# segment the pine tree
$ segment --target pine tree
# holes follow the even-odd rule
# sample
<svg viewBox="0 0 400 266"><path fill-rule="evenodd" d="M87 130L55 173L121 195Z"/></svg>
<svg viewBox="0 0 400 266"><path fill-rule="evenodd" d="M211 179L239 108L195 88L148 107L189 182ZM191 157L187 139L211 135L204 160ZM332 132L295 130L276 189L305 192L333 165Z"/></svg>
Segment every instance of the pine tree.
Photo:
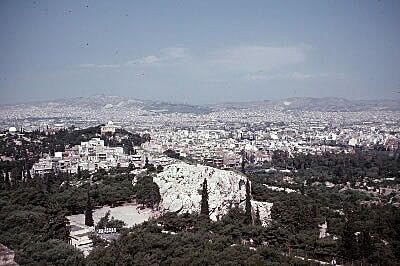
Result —
<svg viewBox="0 0 400 266"><path fill-rule="evenodd" d="M159 204L160 200L161 200L161 196L160 194L158 185L154 182L152 180L151 188L150 203L153 209L155 205Z"/></svg>
<svg viewBox="0 0 400 266"><path fill-rule="evenodd" d="M94 226L93 213L92 205L89 193L88 191L87 196L87 201L85 213L85 225L90 226Z"/></svg>
<svg viewBox="0 0 400 266"><path fill-rule="evenodd" d="M206 217L209 217L209 213L208 196L208 190L206 177L203 182L202 192L201 207L200 214Z"/></svg>
<svg viewBox="0 0 400 266"><path fill-rule="evenodd" d="M68 219L66 219L66 213L62 209L57 203L50 203L48 207L46 208L45 212L47 217L47 221L43 229L44 234L46 239L59 239L65 241L69 240L69 234L70 232L68 226Z"/></svg>
<svg viewBox="0 0 400 266"><path fill-rule="evenodd" d="M248 224L252 224L252 219L251 204L250 189L250 185L249 180L247 180L246 185L246 201L245 210L245 223Z"/></svg>

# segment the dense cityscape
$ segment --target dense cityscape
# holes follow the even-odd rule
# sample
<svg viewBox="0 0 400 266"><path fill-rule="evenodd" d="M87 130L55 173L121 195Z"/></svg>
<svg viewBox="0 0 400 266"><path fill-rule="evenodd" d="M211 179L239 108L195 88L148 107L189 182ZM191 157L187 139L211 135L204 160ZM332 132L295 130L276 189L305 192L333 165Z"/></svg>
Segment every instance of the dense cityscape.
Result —
<svg viewBox="0 0 400 266"><path fill-rule="evenodd" d="M358 1L337 0L227 1L138 1L80 0L60 1L38 0L26 1L0 0L0 266L27 265L31 266L166 265L176 266L199 265L233 266L294 265L400 265L400 0Z"/></svg>
<svg viewBox="0 0 400 266"><path fill-rule="evenodd" d="M172 105L180 111L165 109L161 112L138 105L138 99L133 107L109 110L111 103L98 107L100 103L122 98L107 96L93 96L85 99L86 105L81 104L82 99L68 100L72 108L64 107L58 116L54 114L53 103L39 103L50 107L46 112L34 113L35 105L3 106L1 142L2 186L5 192L29 193L26 187L36 183L46 186L48 197L67 197L63 208L68 220L61 228L66 226L68 243L81 252L86 260L98 260L96 250L109 246L112 240L124 239L120 235L131 226L146 221L154 221L163 235L175 235L182 229L170 224L174 218L170 217L172 213L198 215L203 207L204 195L198 194L206 177L208 185L208 215L213 222L241 225L241 211L250 211L252 219L243 218L245 223L274 234L275 226L283 228L293 223L298 224L294 229L286 229L288 234L298 237L304 233L330 247L321 254L310 253L300 247L293 248L294 256L289 255L285 241L274 245L288 261L304 261L305 264L352 260L358 263L367 259L372 263L389 259L363 255L364 244L360 244L354 257L343 249L346 244L358 245L359 238L345 240L343 235L350 215L360 206L369 206L371 215L383 206L400 207L399 167L400 113L395 110L381 110L361 111L309 111L309 105L300 106L296 112L286 108L303 99L284 100L273 105L237 103L233 106L190 106L191 110L181 111L188 106ZM269 239L258 234L246 239L245 234L238 240L251 251L270 245ZM317 197L326 197L325 203L308 203L310 207L292 208ZM347 206L329 197L331 193L340 197L352 197ZM4 257L13 262L14 252L5 247ZM364 234L365 226L353 225L354 234ZM374 239L367 248L382 252ZM28 263L27 255L17 253L19 262ZM246 180L251 180L251 189L245 189ZM71 193L80 193L73 201L69 198ZM294 215L300 215L297 222L289 220ZM91 191L88 198L82 190ZM191 109L203 110L194 114ZM99 114L96 120L90 114ZM280 212L288 207L286 215ZM236 245L235 236L230 245ZM312 216L310 222L304 215ZM240 213L233 214L236 207ZM382 238L383 243L390 243Z"/></svg>

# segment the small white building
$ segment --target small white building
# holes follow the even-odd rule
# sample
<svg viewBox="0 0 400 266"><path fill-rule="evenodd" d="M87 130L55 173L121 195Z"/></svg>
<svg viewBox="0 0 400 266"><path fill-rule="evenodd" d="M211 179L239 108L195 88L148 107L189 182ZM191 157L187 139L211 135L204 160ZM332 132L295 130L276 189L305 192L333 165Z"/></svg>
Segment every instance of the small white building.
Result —
<svg viewBox="0 0 400 266"><path fill-rule="evenodd" d="M351 138L348 143L348 145L352 146L356 146L358 143L357 139L355 138Z"/></svg>
<svg viewBox="0 0 400 266"><path fill-rule="evenodd" d="M325 238L329 236L329 233L327 232L328 228L328 225L326 220L324 223L318 225L319 227L320 235L319 233L319 238Z"/></svg>
<svg viewBox="0 0 400 266"><path fill-rule="evenodd" d="M70 222L70 229L69 244L76 248L80 250L84 253L84 256L87 256L89 254L93 247L93 243L91 239L89 237L94 231L94 227L90 227L85 225L74 222Z"/></svg>
<svg viewBox="0 0 400 266"><path fill-rule="evenodd" d="M18 130L14 127L10 127L8 131L10 134L15 134L17 131Z"/></svg>
<svg viewBox="0 0 400 266"><path fill-rule="evenodd" d="M106 125L101 127L101 134L110 133L114 134L116 130L120 128L120 126L116 126L112 121L109 121Z"/></svg>

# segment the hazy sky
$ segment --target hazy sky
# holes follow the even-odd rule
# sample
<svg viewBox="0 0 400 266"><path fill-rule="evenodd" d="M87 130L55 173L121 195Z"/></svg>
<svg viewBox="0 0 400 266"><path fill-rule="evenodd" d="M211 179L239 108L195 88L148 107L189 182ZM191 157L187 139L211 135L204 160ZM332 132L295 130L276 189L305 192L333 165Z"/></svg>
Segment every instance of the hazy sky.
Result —
<svg viewBox="0 0 400 266"><path fill-rule="evenodd" d="M191 103L205 103L258 100L305 96L321 97L332 96L354 99L400 99L400 1L337 0L295 1L185 1L39 1L0 0L0 103L9 103L100 94L127 96L138 98Z"/></svg>

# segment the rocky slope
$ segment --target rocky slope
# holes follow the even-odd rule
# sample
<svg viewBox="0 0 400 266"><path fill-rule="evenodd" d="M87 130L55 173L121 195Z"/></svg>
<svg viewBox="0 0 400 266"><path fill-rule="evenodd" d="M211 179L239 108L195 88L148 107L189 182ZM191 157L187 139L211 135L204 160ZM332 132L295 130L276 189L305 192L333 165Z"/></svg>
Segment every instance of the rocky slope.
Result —
<svg viewBox="0 0 400 266"><path fill-rule="evenodd" d="M199 165L195 166L184 163L178 163L167 167L154 178L154 182L159 186L162 200L160 206L162 211L169 211L181 213L191 213L200 211L201 194L204 178L207 178L209 200L210 218L216 221L228 212L230 208L237 206L244 209L246 193L245 186L247 179L246 177L234 172L221 170L206 166ZM270 219L270 211L272 203L252 201L252 209L255 214L258 205L261 221L265 227Z"/></svg>

